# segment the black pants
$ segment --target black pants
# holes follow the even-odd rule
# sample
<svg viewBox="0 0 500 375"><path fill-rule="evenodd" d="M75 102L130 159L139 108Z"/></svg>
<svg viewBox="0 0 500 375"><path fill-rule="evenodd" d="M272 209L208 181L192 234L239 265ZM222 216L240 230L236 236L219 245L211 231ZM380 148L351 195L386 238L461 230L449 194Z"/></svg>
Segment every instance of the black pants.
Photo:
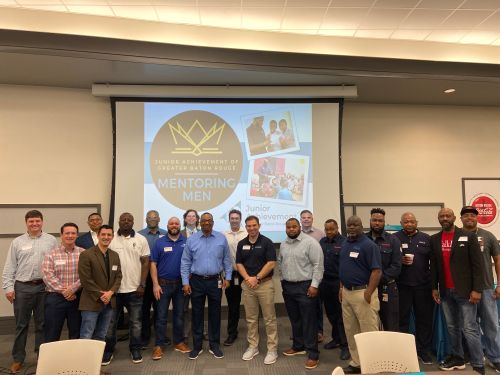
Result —
<svg viewBox="0 0 500 375"><path fill-rule="evenodd" d="M282 282L283 297L292 328L293 344L292 348L297 351L306 350L309 358L315 360L319 358L319 354L317 338L317 331L318 327L317 316L318 297L311 298L307 296L307 291L311 283L311 280L300 282L288 282L284 280Z"/></svg>
<svg viewBox="0 0 500 375"><path fill-rule="evenodd" d="M332 327L332 338L335 342L340 344L342 348L346 348L348 346L343 323L342 314L342 307L339 298L340 280L323 279L319 287L321 301L324 305L327 317Z"/></svg>
<svg viewBox="0 0 500 375"><path fill-rule="evenodd" d="M392 331L399 332L399 297L398 288L396 282L393 282L389 284L380 284L378 288L379 299L380 303L380 316L384 331Z"/></svg>
<svg viewBox="0 0 500 375"><path fill-rule="evenodd" d="M221 307L222 288L218 288L218 280L217 278L207 280L193 274L190 280L191 289L192 319L193 347L194 350L202 350L203 331L204 311L206 297L208 300L208 331L210 348L216 347L220 346Z"/></svg>
<svg viewBox="0 0 500 375"><path fill-rule="evenodd" d="M230 286L226 288L225 293L228 305L228 322L227 331L228 337L235 338L238 336L238 325L240 317L240 311L241 295L242 291L241 288L241 284L242 280L237 271L233 271L232 275L232 279L230 282ZM238 280L238 285L235 285L235 280Z"/></svg>
<svg viewBox="0 0 500 375"><path fill-rule="evenodd" d="M45 322L44 326L45 334L45 342L59 341L65 320L67 322L68 334L68 339L77 339L80 337L81 315L78 308L79 302L79 297L72 301L66 300L61 293L47 293L45 300L45 308L44 312L45 316Z"/></svg>
<svg viewBox="0 0 500 375"><path fill-rule="evenodd" d="M153 286L152 279L149 273L146 281L146 285L143 297L142 312L142 317L141 338L144 345L148 343L150 339L151 335L151 328L155 319L156 311L156 300L153 293ZM151 307L153 307L153 319L151 319Z"/></svg>
<svg viewBox="0 0 500 375"><path fill-rule="evenodd" d="M399 285L399 290L400 294L399 298L400 314L400 331L406 334L409 330L410 313L413 308L415 318L416 340L417 353L425 353L429 354L431 350L433 320L434 302L432 298L432 293L431 288L421 287L415 287Z"/></svg>

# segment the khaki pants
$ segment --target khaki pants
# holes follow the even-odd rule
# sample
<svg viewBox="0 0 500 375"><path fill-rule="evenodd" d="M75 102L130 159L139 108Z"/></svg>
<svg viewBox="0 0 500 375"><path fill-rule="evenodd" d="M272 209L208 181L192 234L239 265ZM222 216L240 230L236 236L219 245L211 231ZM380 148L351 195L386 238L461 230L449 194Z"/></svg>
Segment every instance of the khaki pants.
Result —
<svg viewBox="0 0 500 375"><path fill-rule="evenodd" d="M273 279L262 283L255 289L251 289L244 281L242 284L242 298L245 310L247 325L247 339L250 347L257 348L259 344L259 305L262 311L267 337L267 345L268 351L277 351L278 347L278 342L277 323L275 310L274 293L275 295Z"/></svg>
<svg viewBox="0 0 500 375"><path fill-rule="evenodd" d="M376 288L371 297L371 303L369 304L365 301L364 296L365 289L352 291L346 289L342 289L342 311L344 326L350 352L352 359L349 365L356 367L360 367L359 357L354 338L354 335L362 332L379 331L379 317L378 313L380 306L377 289Z"/></svg>

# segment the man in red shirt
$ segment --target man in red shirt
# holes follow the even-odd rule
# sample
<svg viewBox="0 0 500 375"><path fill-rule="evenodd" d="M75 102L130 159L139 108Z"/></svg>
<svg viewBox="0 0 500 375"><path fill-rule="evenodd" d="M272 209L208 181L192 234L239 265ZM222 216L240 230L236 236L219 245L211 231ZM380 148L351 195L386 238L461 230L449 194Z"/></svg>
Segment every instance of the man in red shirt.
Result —
<svg viewBox="0 0 500 375"><path fill-rule="evenodd" d="M481 293L484 288L484 263L476 234L459 228L454 225L456 217L450 208L442 208L438 214L438 220L442 228L440 232L431 236L431 263L432 293L434 301L442 306L446 321L450 342L451 355L439 366L441 370L465 369L462 342L462 330L470 352L470 360L473 370L483 375L485 374L484 363L479 326L476 320L477 306L481 298Z"/></svg>

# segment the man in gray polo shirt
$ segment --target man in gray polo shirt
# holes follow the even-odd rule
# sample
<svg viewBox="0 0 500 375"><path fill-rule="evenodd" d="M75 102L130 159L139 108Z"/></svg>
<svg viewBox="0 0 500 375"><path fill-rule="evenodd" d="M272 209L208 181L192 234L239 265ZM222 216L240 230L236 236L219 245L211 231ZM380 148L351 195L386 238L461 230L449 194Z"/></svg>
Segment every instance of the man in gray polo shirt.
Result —
<svg viewBox="0 0 500 375"><path fill-rule="evenodd" d="M287 239L281 243L279 255L277 259L280 274L285 305L292 325L293 343L291 348L282 353L286 356L293 356L307 353L308 358L304 366L308 369L316 368L319 362L319 354L317 338L317 310L318 288L323 276L324 266L322 249L316 240L302 233L299 221L295 218L287 219L286 226Z"/></svg>
<svg viewBox="0 0 500 375"><path fill-rule="evenodd" d="M7 256L2 277L4 290L8 301L14 305L14 312L16 323L16 334L12 351L13 361L10 367L10 373L20 373L26 355L25 350L30 320L32 313L35 324L35 352L38 352L40 344L44 341L44 309L45 287L42 277L42 264L45 254L59 245L55 237L42 231L43 217L41 211L33 210L26 212L25 221L27 229L26 233L14 239L11 244Z"/></svg>

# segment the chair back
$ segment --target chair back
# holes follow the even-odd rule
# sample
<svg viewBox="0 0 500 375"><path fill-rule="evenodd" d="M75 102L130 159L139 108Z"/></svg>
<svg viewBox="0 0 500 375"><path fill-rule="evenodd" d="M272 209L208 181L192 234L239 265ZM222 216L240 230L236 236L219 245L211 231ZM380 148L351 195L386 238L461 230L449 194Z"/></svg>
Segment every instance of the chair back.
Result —
<svg viewBox="0 0 500 375"><path fill-rule="evenodd" d="M342 367L339 366L337 367L333 370L331 375L344 375L344 372Z"/></svg>
<svg viewBox="0 0 500 375"><path fill-rule="evenodd" d="M105 346L105 342L101 341L85 339L77 339L75 340L66 340L42 344L40 347L36 375L100 375L101 364Z"/></svg>
<svg viewBox="0 0 500 375"><path fill-rule="evenodd" d="M362 373L368 373L391 372L397 373L420 372L419 364L416 350L415 337L411 334L387 331L375 331L357 334L354 336L359 356L360 364Z"/></svg>

